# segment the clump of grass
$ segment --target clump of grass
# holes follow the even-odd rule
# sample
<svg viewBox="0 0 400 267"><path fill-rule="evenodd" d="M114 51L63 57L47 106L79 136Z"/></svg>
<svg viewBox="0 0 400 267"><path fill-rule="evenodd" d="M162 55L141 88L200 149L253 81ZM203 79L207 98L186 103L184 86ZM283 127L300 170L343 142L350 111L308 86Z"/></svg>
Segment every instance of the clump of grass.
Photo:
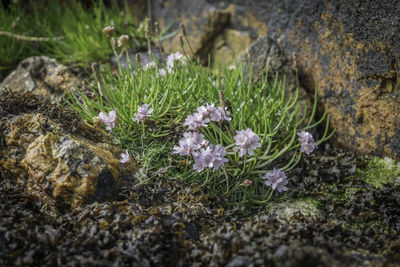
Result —
<svg viewBox="0 0 400 267"><path fill-rule="evenodd" d="M102 1L93 2L90 10L85 9L81 3L73 1L73 3L69 3L65 8L57 8L53 11L55 15L59 17L59 33L66 36L56 44L50 43L49 49L51 54L65 62L73 62L79 65L88 66L90 62L106 59L112 54L112 49L109 41L102 30L105 25L114 25L117 34L123 32L128 33L133 41L129 43L131 47L139 47L145 45L144 22L138 23L136 18L131 15L126 4L124 9L120 9L115 0L110 7L106 7Z"/></svg>
<svg viewBox="0 0 400 267"><path fill-rule="evenodd" d="M356 176L362 179L366 182L371 184L378 188L381 188L383 184L392 182L400 176L400 164L394 160L387 157L383 158L373 157L368 163L367 167L362 169L356 169Z"/></svg>
<svg viewBox="0 0 400 267"><path fill-rule="evenodd" d="M23 35L28 36L46 36L45 34L47 30L43 27L41 25L42 20L34 14L23 8L17 5L10 5L7 11L0 1L0 30L3 34L0 34L0 80L6 73L6 72L15 67L20 60L22 60L28 56L42 54L45 50L38 42L22 40L11 35L6 35L6 33Z"/></svg>
<svg viewBox="0 0 400 267"><path fill-rule="evenodd" d="M62 3L55 1L47 1L44 8L27 5L12 4L6 9L0 2L0 31L4 33L0 35L0 78L20 61L30 56L37 55L45 55L56 58L64 63L72 62L80 66L89 66L90 62L108 59L113 52L109 40L102 31L104 25L112 25L116 28L114 36L126 32L130 38L127 48L138 48L146 45L147 41L145 34L145 21L141 22L131 15L126 2L124 8L120 9L116 1L113 1L111 7L106 7L102 1L93 1L91 8L85 8L79 1L73 0ZM167 28L160 30L160 35L164 34ZM165 36L161 39L169 37Z"/></svg>
<svg viewBox="0 0 400 267"><path fill-rule="evenodd" d="M178 60L172 64L170 56L167 65L159 63L144 68L135 66L127 70L120 69L118 75L113 74L108 66L100 73L96 73L100 86L90 88L95 96L91 99L82 93L75 95L71 94L69 104L86 120L92 123L99 123L99 113L103 112L104 123L108 126L117 143L125 148L132 149L135 145L143 148L163 143L163 148L169 147L169 153L163 152L163 159L157 158L157 169L163 169L163 177L170 179L178 179L187 184L198 184L212 196L224 196L226 206L231 207L239 203L250 210L266 204L275 191L265 184L265 175L278 168L280 172L288 171L296 165L303 153L302 141L297 138L300 131L310 131L326 120L325 130L317 145L328 139L333 133L329 133L329 118L325 115L317 122L313 121L316 109L315 100L311 118L306 118L306 107L302 116L298 116L300 108L297 102L297 95L285 97L285 82L277 76L273 83L269 83L266 76L255 83L252 78L251 70L243 70L244 66L238 66L234 69L223 67L213 70L204 67L186 57L174 55ZM200 171L193 169L194 157L190 155L185 157L174 154L173 147L188 129L183 123L199 107L207 103L222 107L232 120L210 121L207 126L197 128L190 131L203 134L208 143L203 146L216 147L219 143L226 151L225 162L221 168L216 169L206 168ZM252 154L241 156L235 149L237 132L249 128L258 138L259 144ZM104 117L110 111L115 111L119 122L113 127L116 120ZM142 117L138 117L138 113L143 112ZM250 72L250 77L245 72Z"/></svg>

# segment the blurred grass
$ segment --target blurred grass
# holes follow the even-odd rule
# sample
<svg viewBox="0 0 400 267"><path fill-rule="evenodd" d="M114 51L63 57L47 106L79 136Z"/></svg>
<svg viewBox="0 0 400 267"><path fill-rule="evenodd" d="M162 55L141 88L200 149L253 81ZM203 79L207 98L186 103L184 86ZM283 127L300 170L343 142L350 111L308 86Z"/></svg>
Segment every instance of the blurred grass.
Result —
<svg viewBox="0 0 400 267"><path fill-rule="evenodd" d="M69 63L73 62L80 66L88 66L90 62L107 59L112 53L111 46L109 40L102 30L105 26L113 25L116 29L115 37L121 34L128 34L130 38L129 47L136 47L145 45L144 21L140 22L130 14L127 3L121 9L114 0L109 8L101 1L94 1L89 9L75 0L63 3L56 1L46 1L44 5L40 7L26 4L11 4L6 8L0 1L0 31L23 36L53 38L59 36L64 36L61 40L38 41L21 40L12 36L0 35L0 80L22 60L30 56L39 55L46 55L55 58L64 63Z"/></svg>

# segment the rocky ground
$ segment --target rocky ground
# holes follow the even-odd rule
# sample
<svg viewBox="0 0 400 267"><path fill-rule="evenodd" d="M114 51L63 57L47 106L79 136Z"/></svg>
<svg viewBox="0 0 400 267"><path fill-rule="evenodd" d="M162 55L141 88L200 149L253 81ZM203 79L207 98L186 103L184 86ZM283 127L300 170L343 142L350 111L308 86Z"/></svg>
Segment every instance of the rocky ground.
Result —
<svg viewBox="0 0 400 267"><path fill-rule="evenodd" d="M134 172L120 172L120 187L113 201L105 200L83 205L74 209L67 209L45 199L39 194L32 194L35 189L20 181L4 164L4 153L2 159L0 190L0 266L53 266L57 265L68 266L234 266L365 266L398 266L400 261L400 181L396 180L378 189L355 176L356 166L361 167L365 162L351 153L338 150L327 144L313 155L303 159L297 167L289 173L290 181L287 196L251 214L244 214L240 208L232 210L221 209L219 205L221 199L212 199L195 187L184 187L179 183L162 176L151 185L138 185ZM83 136L88 140L104 140L95 130L84 129L79 118L73 118L74 113L66 111L39 98L25 94L6 94L1 95L2 131L2 153L7 146L8 137L4 128L10 117L20 114L42 114L61 125L69 125L70 133ZM58 132L53 127L42 129L44 135L49 132Z"/></svg>
<svg viewBox="0 0 400 267"><path fill-rule="evenodd" d="M240 210L226 211L218 208L218 201L209 198L200 191L184 187L173 181L157 182L153 185L135 185L133 177L126 177L121 184L116 201L91 204L57 216L51 216L45 212L44 203L33 197L5 173L1 173L0 230L0 264L4 266L16 265L21 266L33 265L48 266L60 265L71 266L93 265L100 266L223 266L342 266L346 264L352 266L396 266L400 261L400 213L398 208L400 203L400 183L389 184L378 190L351 175L357 163L352 154L329 150L330 153L321 151L303 162L290 175L289 202L277 205L273 213L268 208L250 216L242 217ZM345 184L355 189L345 195Z"/></svg>

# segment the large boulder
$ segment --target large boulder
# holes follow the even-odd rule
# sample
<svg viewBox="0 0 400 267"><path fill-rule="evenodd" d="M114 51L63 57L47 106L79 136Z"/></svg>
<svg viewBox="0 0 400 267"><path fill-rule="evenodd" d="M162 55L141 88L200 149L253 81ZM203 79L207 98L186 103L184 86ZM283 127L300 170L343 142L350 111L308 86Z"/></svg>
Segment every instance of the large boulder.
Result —
<svg viewBox="0 0 400 267"><path fill-rule="evenodd" d="M153 19L161 21L163 25L173 22L185 22L195 54L202 57L206 53L219 54L213 45L228 30L244 31L254 38L266 34L277 42L284 53L290 58L295 53L302 86L312 94L314 88L318 88L321 111L326 107L333 127L337 129L335 140L343 146L354 149L361 153L382 155L400 158L400 117L396 114L400 113L400 59L400 2L395 0L375 1L369 0L343 1L312 0L298 1L293 0L283 1L276 0L268 1L227 1L188 0L184 1L174 0L152 0ZM179 49L177 38L166 41L166 49ZM228 53L226 57L219 55L219 60L232 57ZM233 37L233 42L241 40Z"/></svg>
<svg viewBox="0 0 400 267"><path fill-rule="evenodd" d="M32 96L20 95L12 93L3 93L0 97L0 112L2 116L0 123L0 134L1 138L0 153L0 172L12 177L16 183L22 184L31 195L40 199L43 203L47 203L50 211L55 212L59 210L74 208L96 201L100 202L110 200L114 197L118 189L120 182L121 173L127 173L133 170L135 166L132 162L120 165L119 160L122 150L106 143L105 137L100 131L90 127L78 118L77 114L64 110L45 102L41 103Z"/></svg>

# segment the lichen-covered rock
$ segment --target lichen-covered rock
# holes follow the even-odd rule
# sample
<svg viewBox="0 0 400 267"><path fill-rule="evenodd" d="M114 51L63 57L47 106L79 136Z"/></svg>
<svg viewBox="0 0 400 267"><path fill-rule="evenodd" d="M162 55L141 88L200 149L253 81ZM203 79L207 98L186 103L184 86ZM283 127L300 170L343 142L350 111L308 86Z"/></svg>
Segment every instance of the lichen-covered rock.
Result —
<svg viewBox="0 0 400 267"><path fill-rule="evenodd" d="M318 88L321 111L326 108L330 116L330 121L336 130L335 141L342 145L362 153L400 158L400 116L400 78L400 41L400 3L395 0L375 1L371 0L341 1L311 0L301 1L291 0L283 2L279 0L265 1L222 1L190 0L184 1L172 0L166 5L164 0L154 0L152 4L153 18L163 20L166 24L171 21L183 21L186 25L195 47L203 47L203 51L214 53L209 47L225 29L244 30L255 36L267 35L278 42L279 46L286 55L290 56L294 53L297 59L297 66L300 72L300 83L310 92ZM228 14L229 20L220 20L212 19L217 13ZM207 53L195 52L199 55L207 56ZM198 36L209 36L200 40ZM212 21L221 21L213 25ZM173 47L178 47L176 42ZM214 9L214 13L208 11Z"/></svg>
<svg viewBox="0 0 400 267"><path fill-rule="evenodd" d="M47 115L43 114L45 107L37 108L37 112L13 114L4 106L0 104L0 111L3 115L0 123L1 135L0 158L0 172L5 172L18 183L24 185L29 193L37 197L51 208L74 208L90 202L111 200L117 192L119 186L121 173L132 173L135 167L134 163L120 164L119 159L122 151L118 148L103 142L100 137L97 141L92 139L102 135L98 130L92 129L88 130L89 126L79 120L60 123L56 110L51 113L51 106ZM14 111L18 113L18 107L14 107ZM66 113L64 120L69 117ZM54 105L53 109L57 109Z"/></svg>
<svg viewBox="0 0 400 267"><path fill-rule="evenodd" d="M321 215L321 211L318 207L318 201L311 198L301 198L299 199L289 200L281 202L268 204L267 210L268 212L268 217L278 218L277 219L289 221L294 217L303 216L315 219L319 219Z"/></svg>
<svg viewBox="0 0 400 267"><path fill-rule="evenodd" d="M0 85L0 90L4 90L4 88L12 91L29 92L33 93L35 95L49 97L53 103L61 99L65 93L69 92L82 84L82 81L74 71L66 66L59 64L53 59L43 56L34 56L26 59L21 62L16 69L7 76Z"/></svg>

